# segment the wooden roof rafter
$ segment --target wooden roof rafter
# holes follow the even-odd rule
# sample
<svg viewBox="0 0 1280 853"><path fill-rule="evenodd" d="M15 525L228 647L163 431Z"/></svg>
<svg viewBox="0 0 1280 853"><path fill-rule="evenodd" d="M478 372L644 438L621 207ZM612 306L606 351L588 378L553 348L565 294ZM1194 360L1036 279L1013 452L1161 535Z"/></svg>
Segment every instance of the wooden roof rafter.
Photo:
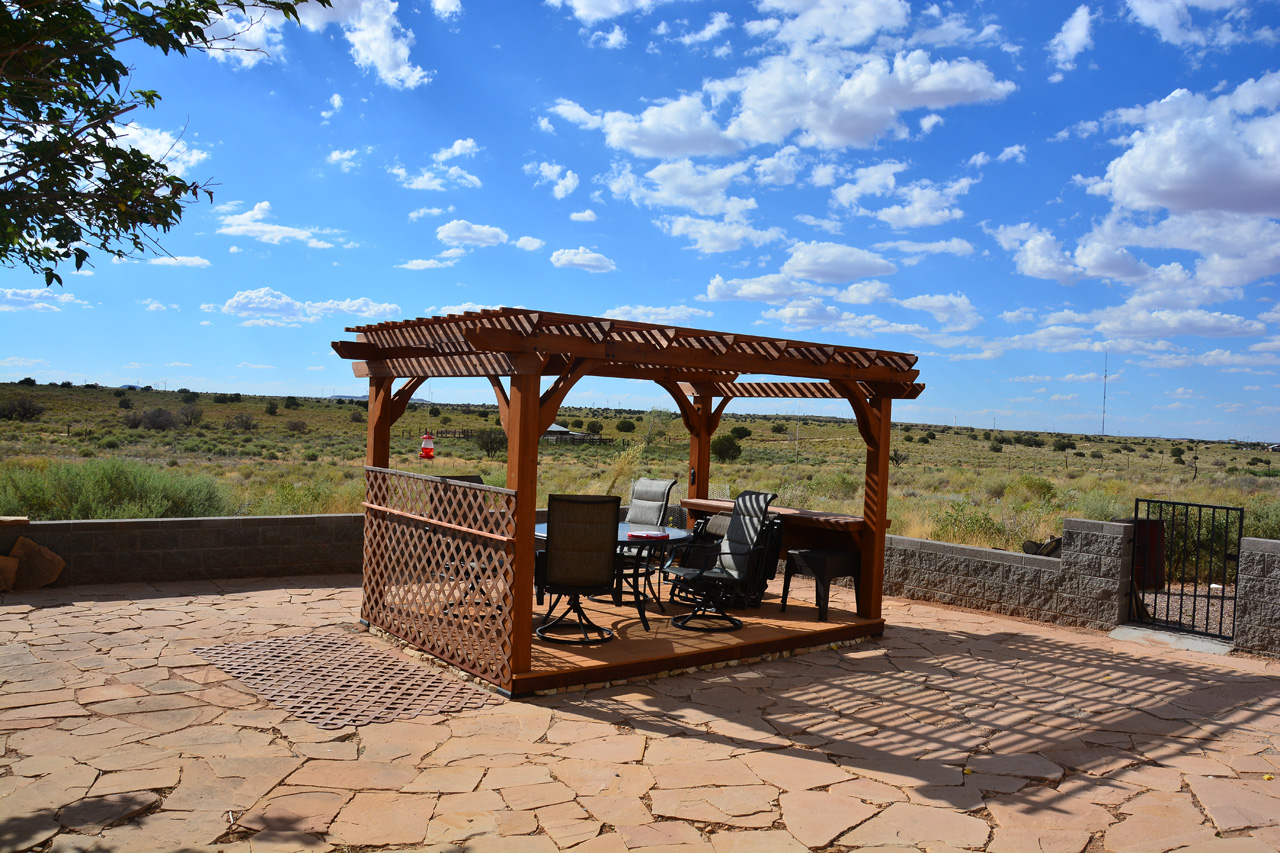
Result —
<svg viewBox="0 0 1280 853"><path fill-rule="evenodd" d="M354 361L355 375L373 377L489 377L536 373L559 376L567 364L589 364L585 374L702 385L736 391L727 396L765 396L764 384L773 387L766 396L777 396L795 383L745 383L735 382L742 375L778 376L853 383L868 396L915 397L921 392L913 354L741 334L733 334L635 321L508 308L498 308L437 317L349 327L358 339L333 343L338 355Z"/></svg>

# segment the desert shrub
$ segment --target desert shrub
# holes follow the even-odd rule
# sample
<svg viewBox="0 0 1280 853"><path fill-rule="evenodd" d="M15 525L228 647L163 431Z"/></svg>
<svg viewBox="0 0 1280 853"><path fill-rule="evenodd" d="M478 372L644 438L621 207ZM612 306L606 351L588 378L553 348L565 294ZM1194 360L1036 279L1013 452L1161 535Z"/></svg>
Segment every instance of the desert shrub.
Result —
<svg viewBox="0 0 1280 853"><path fill-rule="evenodd" d="M743 450L737 439L731 433L715 437L710 443L710 452L719 462L727 462L735 460L741 456Z"/></svg>
<svg viewBox="0 0 1280 853"><path fill-rule="evenodd" d="M989 450L994 453L1001 453L1003 449L1003 445L998 441L992 440L988 446Z"/></svg>
<svg viewBox="0 0 1280 853"><path fill-rule="evenodd" d="M441 415L441 411L438 407L432 406L428 412L431 417L435 417L437 418Z"/></svg>
<svg viewBox="0 0 1280 853"><path fill-rule="evenodd" d="M926 435L919 438L917 443L921 445L927 445L931 443L931 439Z"/></svg>
<svg viewBox="0 0 1280 853"><path fill-rule="evenodd" d="M591 434L600 434L603 429L603 423L597 420L592 420L586 423L586 431Z"/></svg>
<svg viewBox="0 0 1280 853"><path fill-rule="evenodd" d="M915 436L908 434L902 436L904 442L911 443L915 441Z"/></svg>
<svg viewBox="0 0 1280 853"><path fill-rule="evenodd" d="M279 412L279 407L278 403L274 401L271 401L266 404L265 413L269 416L276 416Z"/></svg>
<svg viewBox="0 0 1280 853"><path fill-rule="evenodd" d="M128 410L132 408L133 404L130 398L122 395L119 399L118 404L119 408L123 410Z"/></svg>
<svg viewBox="0 0 1280 853"><path fill-rule="evenodd" d="M729 434L738 439L742 440L752 435L752 430L744 426L736 426L731 429Z"/></svg>
<svg viewBox="0 0 1280 853"><path fill-rule="evenodd" d="M17 384L23 386L33 387L37 384L35 379L31 377L25 377L18 381Z"/></svg>
<svg viewBox="0 0 1280 853"><path fill-rule="evenodd" d="M977 506L959 502L954 502L947 505L936 517L933 535L935 539L946 542L984 546L991 546L1005 542L1008 538L1008 531L1004 524L994 519L989 513Z"/></svg>
<svg viewBox="0 0 1280 853"><path fill-rule="evenodd" d="M300 419L290 419L284 424L287 430L293 433L305 433L307 430L307 426L306 422Z"/></svg>
<svg viewBox="0 0 1280 853"><path fill-rule="evenodd" d="M490 458L507 449L507 435L502 429L491 429L479 430L474 437L475 444Z"/></svg>
<svg viewBox="0 0 1280 853"><path fill-rule="evenodd" d="M143 413L132 411L127 411L122 416L122 421L125 426L130 429L136 429L141 426L143 419Z"/></svg>
<svg viewBox="0 0 1280 853"><path fill-rule="evenodd" d="M785 433L787 428L785 424L780 422L774 422L771 426L771 432L775 434L781 434Z"/></svg>
<svg viewBox="0 0 1280 853"><path fill-rule="evenodd" d="M352 411L349 418L350 422L357 423L362 423L366 420L364 414L361 410L357 409Z"/></svg>
<svg viewBox="0 0 1280 853"><path fill-rule="evenodd" d="M580 419L572 419L570 426L575 429L579 429L583 427L584 421Z"/></svg>
<svg viewBox="0 0 1280 853"><path fill-rule="evenodd" d="M935 440L937 436L935 432L931 430L926 432L924 437L930 441Z"/></svg>
<svg viewBox="0 0 1280 853"><path fill-rule="evenodd" d="M124 460L105 460L83 463L22 464L11 462L0 463L0 515L25 515L36 520L66 520L193 517L229 515L233 507L223 488L212 477L168 472L141 463Z"/></svg>
<svg viewBox="0 0 1280 853"><path fill-rule="evenodd" d="M121 446L119 442L115 437L106 437L99 441L98 444L99 448L104 449L117 449Z"/></svg>
<svg viewBox="0 0 1280 853"><path fill-rule="evenodd" d="M301 404L295 396L287 396L284 403L284 408L287 409L292 410L301 408Z"/></svg>
<svg viewBox="0 0 1280 853"><path fill-rule="evenodd" d="M190 427L198 425L203 420L203 412L202 408L191 403L187 403L179 408L177 415L183 425Z"/></svg>
<svg viewBox="0 0 1280 853"><path fill-rule="evenodd" d="M181 402L185 404L190 404L195 402L201 397L198 393L180 389L181 396L180 397Z"/></svg>
<svg viewBox="0 0 1280 853"><path fill-rule="evenodd" d="M16 420L20 422L30 422L40 417L47 410L43 405L27 397L19 397L13 400L0 401L0 420Z"/></svg>
<svg viewBox="0 0 1280 853"><path fill-rule="evenodd" d="M258 428L258 423L252 416L246 413L238 413L227 418L224 422L224 426L227 430L246 432L252 432Z"/></svg>
<svg viewBox="0 0 1280 853"><path fill-rule="evenodd" d="M561 427L568 429L570 425L569 419L565 418L561 418L556 420L556 424Z"/></svg>
<svg viewBox="0 0 1280 853"><path fill-rule="evenodd" d="M439 422L442 426L446 426L452 422L452 418L446 415L439 418Z"/></svg>
<svg viewBox="0 0 1280 853"><path fill-rule="evenodd" d="M617 432L630 433L635 431L635 424L632 420L626 419L622 419L617 422L616 426Z"/></svg>
<svg viewBox="0 0 1280 853"><path fill-rule="evenodd" d="M317 452L308 450L303 453L303 460L313 462L319 460L319 455Z"/></svg>
<svg viewBox="0 0 1280 853"><path fill-rule="evenodd" d="M112 392L114 397L119 398L126 396L127 392L124 388L117 388Z"/></svg>
<svg viewBox="0 0 1280 853"><path fill-rule="evenodd" d="M1032 503L1036 502L1051 503L1056 499L1056 488L1053 483L1045 478L1025 474L1016 478L1005 490L1005 496L1020 503Z"/></svg>
<svg viewBox="0 0 1280 853"><path fill-rule="evenodd" d="M1105 455L1101 450L1094 450L1089 453L1089 457L1093 459L1098 460L1104 459ZM1115 452L1120 452L1118 448L1112 451Z"/></svg>
<svg viewBox="0 0 1280 853"><path fill-rule="evenodd" d="M157 431L165 431L177 429L179 425L179 418L174 413L162 408L155 408L145 413L142 417L141 426L146 429Z"/></svg>

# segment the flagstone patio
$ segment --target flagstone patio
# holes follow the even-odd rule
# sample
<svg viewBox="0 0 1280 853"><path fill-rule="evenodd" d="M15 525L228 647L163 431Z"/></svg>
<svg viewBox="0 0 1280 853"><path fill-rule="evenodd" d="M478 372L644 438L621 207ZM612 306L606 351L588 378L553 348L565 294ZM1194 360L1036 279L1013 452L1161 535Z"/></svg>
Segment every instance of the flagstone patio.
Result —
<svg viewBox="0 0 1280 853"><path fill-rule="evenodd" d="M451 851L773 851L868 848L1007 851L1249 853L1280 847L1280 662L1162 648L989 615L886 598L887 634L858 646L497 705L483 710L327 731L290 718L190 651L194 647L319 631L354 631L359 608L358 576L52 589L0 598L0 850L107 851L195 850L265 851L391 848Z"/></svg>

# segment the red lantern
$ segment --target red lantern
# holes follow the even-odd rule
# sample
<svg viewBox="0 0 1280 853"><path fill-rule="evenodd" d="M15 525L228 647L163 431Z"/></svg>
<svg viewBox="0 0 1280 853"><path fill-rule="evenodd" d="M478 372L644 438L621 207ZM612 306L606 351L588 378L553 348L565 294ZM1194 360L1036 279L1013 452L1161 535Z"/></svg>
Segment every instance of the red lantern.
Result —
<svg viewBox="0 0 1280 853"><path fill-rule="evenodd" d="M434 460L434 442L433 437L428 431L422 438L421 450L419 455L421 459Z"/></svg>

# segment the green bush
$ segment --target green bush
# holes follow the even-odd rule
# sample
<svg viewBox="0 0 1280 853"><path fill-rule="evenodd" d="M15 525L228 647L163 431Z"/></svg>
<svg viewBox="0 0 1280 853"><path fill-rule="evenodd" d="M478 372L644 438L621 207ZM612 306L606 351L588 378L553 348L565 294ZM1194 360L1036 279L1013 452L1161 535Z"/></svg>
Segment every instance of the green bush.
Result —
<svg viewBox="0 0 1280 853"><path fill-rule="evenodd" d="M731 429L729 434L740 440L742 440L752 435L752 430L744 426L736 426Z"/></svg>
<svg viewBox="0 0 1280 853"><path fill-rule="evenodd" d="M742 449L737 439L731 434L719 435L711 441L710 452L719 462L727 462L735 460L741 456Z"/></svg>
<svg viewBox="0 0 1280 853"><path fill-rule="evenodd" d="M25 515L36 520L68 520L195 517L230 515L233 509L230 498L212 477L169 472L136 462L121 459L80 463L23 464L12 462L0 463L0 515Z"/></svg>
<svg viewBox="0 0 1280 853"><path fill-rule="evenodd" d="M286 409L292 410L301 408L301 404L295 396L287 396L283 406Z"/></svg>
<svg viewBox="0 0 1280 853"><path fill-rule="evenodd" d="M591 420L586 425L587 432L591 434L600 434L603 429L603 424L597 420Z"/></svg>
<svg viewBox="0 0 1280 853"><path fill-rule="evenodd" d="M635 423L628 419L622 419L617 422L616 426L617 432L627 433L635 432Z"/></svg>
<svg viewBox="0 0 1280 853"><path fill-rule="evenodd" d="M575 429L579 429L583 427L584 421L580 419L573 419L570 424L571 427Z"/></svg>
<svg viewBox="0 0 1280 853"><path fill-rule="evenodd" d="M775 434L782 434L786 432L786 425L780 422L774 422L771 426L771 432Z"/></svg>
<svg viewBox="0 0 1280 853"><path fill-rule="evenodd" d="M279 412L279 407L275 400L267 403L265 409L265 413L270 416L276 416Z"/></svg>
<svg viewBox="0 0 1280 853"><path fill-rule="evenodd" d="M127 410L132 408L133 404L130 398L124 395L120 396L118 404L120 409Z"/></svg>
<svg viewBox="0 0 1280 853"><path fill-rule="evenodd" d="M120 445L119 441L113 437L102 438L98 443L99 448L104 449L118 449Z"/></svg>

